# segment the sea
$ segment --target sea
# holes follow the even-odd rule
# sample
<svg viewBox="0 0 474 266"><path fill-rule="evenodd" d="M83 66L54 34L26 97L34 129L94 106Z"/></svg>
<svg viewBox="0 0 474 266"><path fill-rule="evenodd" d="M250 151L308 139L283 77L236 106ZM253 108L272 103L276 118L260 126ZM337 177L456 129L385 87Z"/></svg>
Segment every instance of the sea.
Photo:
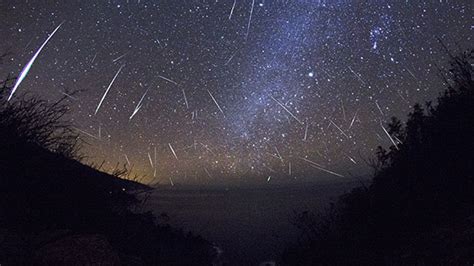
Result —
<svg viewBox="0 0 474 266"><path fill-rule="evenodd" d="M204 238L213 243L218 254L216 264L227 265L271 265L279 259L285 248L303 238L303 232L298 229L295 224L298 215L306 211L315 214L324 212L331 202L335 202L339 196L360 184L356 182L341 182L329 183L322 183L286 184L274 185L270 184L246 186L160 186L153 190L147 201L147 206L158 218L159 223L166 224L191 232Z"/></svg>

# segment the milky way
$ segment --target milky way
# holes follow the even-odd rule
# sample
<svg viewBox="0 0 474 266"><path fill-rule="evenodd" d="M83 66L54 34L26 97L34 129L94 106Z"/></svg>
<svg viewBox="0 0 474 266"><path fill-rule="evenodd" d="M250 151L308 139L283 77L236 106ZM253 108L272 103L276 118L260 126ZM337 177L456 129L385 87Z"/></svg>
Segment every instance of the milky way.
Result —
<svg viewBox="0 0 474 266"><path fill-rule="evenodd" d="M454 52L472 47L472 4L468 1L393 1L305 0L285 1L243 0L211 1L7 1L0 4L2 18L0 52L10 52L0 67L0 72L5 78L8 73L18 75L55 28L62 25L39 55L14 95L28 93L53 102L66 95L71 111L69 118L85 143L83 150L86 163L104 164L102 170L111 171L119 164L127 166L145 182L168 184L193 183L207 184L239 180L247 182L297 182L301 180L346 179L370 173L365 158L372 156L378 145L387 146L397 142L384 129L391 116L405 117L415 103L434 99L444 87L437 76L439 67L445 66L447 58L439 40Z"/></svg>

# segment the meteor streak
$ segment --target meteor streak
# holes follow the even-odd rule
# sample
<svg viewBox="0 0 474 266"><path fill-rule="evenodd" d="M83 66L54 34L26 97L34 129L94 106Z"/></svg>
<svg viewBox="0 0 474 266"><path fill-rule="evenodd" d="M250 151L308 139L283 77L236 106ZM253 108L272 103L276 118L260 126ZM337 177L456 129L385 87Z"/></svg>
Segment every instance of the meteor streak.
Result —
<svg viewBox="0 0 474 266"><path fill-rule="evenodd" d="M61 23L49 36L26 65L25 66L22 70L17 80L16 81L14 86L9 96L7 101L10 101L16 91L21 83L25 78L36 59L39 55L42 50L60 27L64 23Z"/></svg>
<svg viewBox="0 0 474 266"><path fill-rule="evenodd" d="M178 158L175 152L175 151L170 143L168 143L170 149L176 159L178 160Z"/></svg>
<svg viewBox="0 0 474 266"><path fill-rule="evenodd" d="M381 121L380 124L383 130L387 136L388 136L392 143L395 147L398 151L399 150L398 146L392 137L383 125Z"/></svg>
<svg viewBox="0 0 474 266"><path fill-rule="evenodd" d="M358 111L357 109L352 119L350 124L349 129L352 128L353 125L355 121Z"/></svg>
<svg viewBox="0 0 474 266"><path fill-rule="evenodd" d="M208 92L210 96L220 111L224 116L225 118L225 115L223 111L214 97L208 89Z"/></svg>
<svg viewBox="0 0 474 266"><path fill-rule="evenodd" d="M71 95L67 93L62 91L61 93L67 97L72 99L75 100L79 100L75 97L74 97Z"/></svg>
<svg viewBox="0 0 474 266"><path fill-rule="evenodd" d="M88 136L98 140L97 136L95 136L85 131L75 127L72 128L80 132L81 133L82 133Z"/></svg>
<svg viewBox="0 0 474 266"><path fill-rule="evenodd" d="M228 65L229 63L234 57L237 53L239 51L235 51L226 62L224 65Z"/></svg>
<svg viewBox="0 0 474 266"><path fill-rule="evenodd" d="M231 18L233 14L233 13L236 3L237 0L234 0L234 2L229 15L228 19L231 20Z"/></svg>
<svg viewBox="0 0 474 266"><path fill-rule="evenodd" d="M384 116L384 114L380 106L376 100L375 103L378 109L382 116Z"/></svg>
<svg viewBox="0 0 474 266"><path fill-rule="evenodd" d="M304 161L309 162L311 166L315 168L328 173L339 177L344 177L343 175L339 174L324 168L320 165L316 163L305 158L301 157Z"/></svg>
<svg viewBox="0 0 474 266"><path fill-rule="evenodd" d="M95 113L96 115L101 106L103 102L103 101L108 93L115 80L121 71L124 66L125 65L122 65L115 75L114 77L107 88L100 101L95 111Z"/></svg>
<svg viewBox="0 0 474 266"><path fill-rule="evenodd" d="M206 167L204 167L204 169L209 178L213 179L212 178L212 177Z"/></svg>
<svg viewBox="0 0 474 266"><path fill-rule="evenodd" d="M182 90L185 103L187 109L189 109L189 106L185 91L183 88Z"/></svg>
<svg viewBox="0 0 474 266"><path fill-rule="evenodd" d="M330 123L334 125L346 138L349 138L349 136L336 124L331 120L330 119Z"/></svg>
<svg viewBox="0 0 474 266"><path fill-rule="evenodd" d="M291 116L302 125L304 124L292 113L281 103L272 96L269 96L279 105Z"/></svg>
<svg viewBox="0 0 474 266"><path fill-rule="evenodd" d="M151 156L149 152L147 153L150 164L153 169L154 167L153 162Z"/></svg>
<svg viewBox="0 0 474 266"><path fill-rule="evenodd" d="M278 157L281 161L283 164L283 159L278 150L276 146L274 147L278 156Z"/></svg>
<svg viewBox="0 0 474 266"><path fill-rule="evenodd" d="M141 108L142 106L142 102L144 99L148 91L149 90L147 90L142 97L135 108L135 109L129 119L130 120L136 115Z"/></svg>
<svg viewBox="0 0 474 266"><path fill-rule="evenodd" d="M306 124L305 131L303 141L306 141L307 139L308 127L309 125L307 121L306 120Z"/></svg>
<svg viewBox="0 0 474 266"><path fill-rule="evenodd" d="M128 52L114 59L113 62L114 63L118 61L124 57L128 54Z"/></svg>
<svg viewBox="0 0 474 266"><path fill-rule="evenodd" d="M252 0L251 11L250 9L250 14L248 22L246 36L245 38L247 39L248 36L251 23L252 16L254 7L255 0Z"/></svg>
<svg viewBox="0 0 474 266"><path fill-rule="evenodd" d="M299 158L313 165L315 165L321 167L321 165L315 162L303 157L301 157Z"/></svg>
<svg viewBox="0 0 474 266"><path fill-rule="evenodd" d="M355 75L356 77L363 85L367 85L367 83L358 75L360 74L358 74L349 66L348 65L349 70L353 73L354 77Z"/></svg>
<svg viewBox="0 0 474 266"><path fill-rule="evenodd" d="M124 156L128 165L130 166L131 165L127 155L125 153Z"/></svg>
<svg viewBox="0 0 474 266"><path fill-rule="evenodd" d="M93 64L97 56L97 54L96 52L91 62L91 64Z"/></svg>
<svg viewBox="0 0 474 266"><path fill-rule="evenodd" d="M168 78L164 77L160 75L157 76L162 79L167 81L176 85L178 85L177 82L174 81Z"/></svg>

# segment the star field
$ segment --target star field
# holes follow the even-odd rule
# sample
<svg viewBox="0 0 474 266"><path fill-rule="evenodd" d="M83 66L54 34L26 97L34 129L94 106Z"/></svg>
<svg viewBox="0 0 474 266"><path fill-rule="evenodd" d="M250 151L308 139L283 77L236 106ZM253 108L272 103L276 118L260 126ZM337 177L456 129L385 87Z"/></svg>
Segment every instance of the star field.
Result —
<svg viewBox="0 0 474 266"><path fill-rule="evenodd" d="M270 182L348 178L370 172L363 159L372 156L377 145L388 146L394 141L381 127L393 116L404 118L415 103L434 99L444 87L437 75L439 67L446 65L447 58L439 39L452 50L467 49L472 42L472 4L468 1L380 1L318 0L281 1L257 0L196 1L8 1L1 2L0 52L9 51L8 59L0 65L0 73L18 75L55 28L61 26L43 49L16 93L30 93L53 102L64 96L71 110L69 118L86 143L83 148L86 162L99 165L104 161L103 170L112 171L118 165L125 165L149 183L215 183L242 180L250 182Z"/></svg>

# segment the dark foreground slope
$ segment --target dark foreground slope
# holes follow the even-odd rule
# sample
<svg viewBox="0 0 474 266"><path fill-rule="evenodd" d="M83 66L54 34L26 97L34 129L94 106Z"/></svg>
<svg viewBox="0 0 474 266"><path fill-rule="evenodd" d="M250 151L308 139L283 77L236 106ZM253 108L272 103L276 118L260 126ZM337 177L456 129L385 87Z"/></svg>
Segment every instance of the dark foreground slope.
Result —
<svg viewBox="0 0 474 266"><path fill-rule="evenodd" d="M101 172L78 162L79 154L78 138L61 117L68 109L59 104L49 104L33 98L24 98L9 104L3 97L9 85L5 82L0 99L0 265L120 265L205 265L211 263L212 246L203 239L166 226L157 226L151 213L143 213L135 212L142 206L137 193L146 193L148 187Z"/></svg>
<svg viewBox="0 0 474 266"><path fill-rule="evenodd" d="M372 184L368 187L360 187L341 197L336 207L330 210L322 219L317 221L307 214L301 216L300 225L305 231L310 240L288 249L283 259L288 265L472 265L474 261L474 82L474 51L470 51L458 56L451 56L452 64L444 79L448 87L444 94L438 98L437 106L427 103L425 111L420 105L416 105L405 124L394 118L389 125L389 132L397 145L391 146L388 151L379 147L374 165L375 174Z"/></svg>

